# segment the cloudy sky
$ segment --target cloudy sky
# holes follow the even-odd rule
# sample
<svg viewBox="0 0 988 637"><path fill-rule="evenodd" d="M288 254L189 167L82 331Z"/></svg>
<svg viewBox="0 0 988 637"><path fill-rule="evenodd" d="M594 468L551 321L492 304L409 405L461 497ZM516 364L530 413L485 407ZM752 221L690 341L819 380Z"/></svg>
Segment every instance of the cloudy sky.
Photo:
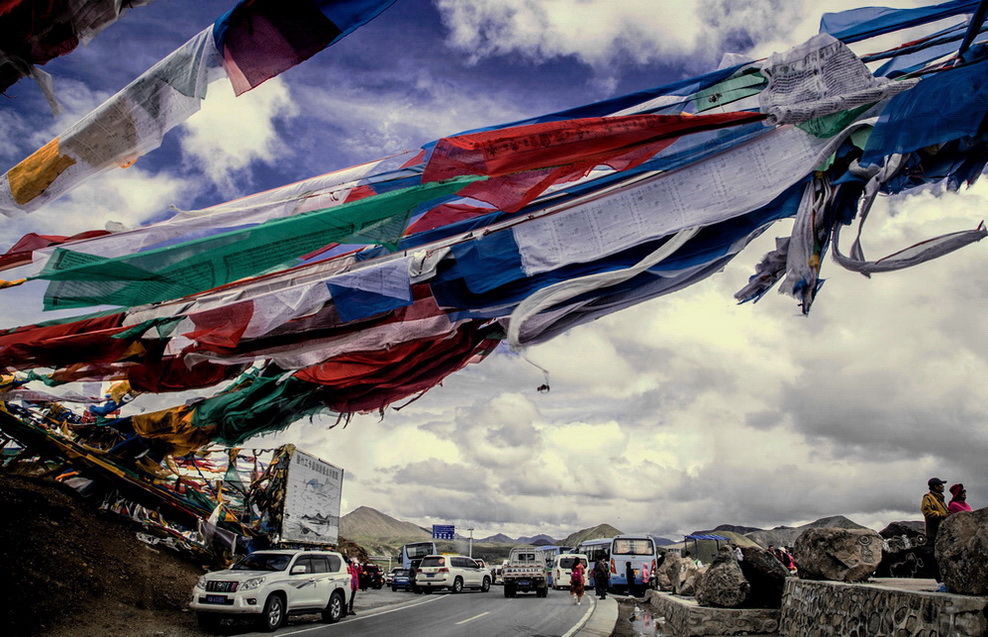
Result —
<svg viewBox="0 0 988 637"><path fill-rule="evenodd" d="M363 504L418 524L452 523L481 537L498 532L560 535L607 521L627 532L653 532L670 537L723 523L763 527L795 525L838 513L878 530L892 520L919 519L918 504L930 475L965 483L975 508L988 504L984 457L988 448L988 333L981 318L988 299L988 244L982 243L916 269L866 278L825 263L825 284L809 317L802 317L794 300L771 292L758 304L737 306L732 299L777 236L789 235L788 222L770 229L721 273L694 287L599 320L520 354L505 350L459 373L404 410L355 418L345 429L317 419L253 442L262 448L288 441L346 469L343 513ZM821 13L882 2L794 0L400 0L378 19L300 66L236 99L223 81L212 85L202 111L131 168L104 175L37 213L0 223L0 241L4 250L25 232L68 234L116 221L131 227L169 215L169 207L198 208L418 146L443 135L604 99L711 70L727 51L756 58L790 47L816 33ZM0 102L0 162L9 168L228 10L233 0L161 0L132 11L87 46L47 65L66 113L53 119L37 86L22 80ZM942 232L974 228L986 213L988 183L956 194L930 190L880 200L863 237L866 253L874 258ZM39 285L4 291L0 326L42 321ZM153 409L180 401L169 396L140 398L134 409ZM539 367L548 369L550 392L535 391L545 380ZM879 42L865 42L857 52L886 48ZM888 7L926 4L889 0Z"/></svg>

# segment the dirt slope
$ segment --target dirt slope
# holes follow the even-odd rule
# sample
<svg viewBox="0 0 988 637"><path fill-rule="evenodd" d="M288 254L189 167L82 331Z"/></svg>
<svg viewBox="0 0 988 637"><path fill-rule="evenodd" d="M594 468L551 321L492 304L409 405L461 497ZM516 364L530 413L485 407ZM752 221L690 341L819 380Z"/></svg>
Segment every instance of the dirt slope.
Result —
<svg viewBox="0 0 988 637"><path fill-rule="evenodd" d="M135 538L136 525L119 516L97 510L93 503L85 502L72 490L52 481L0 474L0 604L0 621L5 635L108 636L174 635L179 636L200 635L192 615L183 611L195 581L205 569L167 550L152 547Z"/></svg>

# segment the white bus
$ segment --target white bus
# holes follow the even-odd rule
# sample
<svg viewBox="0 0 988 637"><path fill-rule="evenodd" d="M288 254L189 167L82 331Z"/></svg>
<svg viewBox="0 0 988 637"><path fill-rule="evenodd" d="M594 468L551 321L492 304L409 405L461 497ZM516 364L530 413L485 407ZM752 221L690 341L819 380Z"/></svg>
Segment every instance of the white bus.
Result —
<svg viewBox="0 0 988 637"><path fill-rule="evenodd" d="M437 554L436 543L429 541L410 543L401 547L399 555L399 561L404 569L409 569L416 565L424 556Z"/></svg>
<svg viewBox="0 0 988 637"><path fill-rule="evenodd" d="M646 535L621 535L611 539L610 556L610 588L630 593L642 590L648 586L650 574L654 572L656 565L656 552L654 540Z"/></svg>

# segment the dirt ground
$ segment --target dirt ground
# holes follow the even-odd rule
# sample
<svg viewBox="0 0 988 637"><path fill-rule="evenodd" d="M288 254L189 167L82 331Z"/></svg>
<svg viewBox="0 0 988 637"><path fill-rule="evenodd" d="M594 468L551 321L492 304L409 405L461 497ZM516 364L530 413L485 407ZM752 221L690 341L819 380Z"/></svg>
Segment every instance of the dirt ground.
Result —
<svg viewBox="0 0 988 637"><path fill-rule="evenodd" d="M166 549L152 547L138 540L134 532L140 529L123 517L99 510L69 488L49 480L0 474L0 558L4 567L0 572L0 621L5 635L102 636L165 636L188 637L203 635L197 628L194 616L184 609L196 579L204 572L204 565L195 564Z"/></svg>

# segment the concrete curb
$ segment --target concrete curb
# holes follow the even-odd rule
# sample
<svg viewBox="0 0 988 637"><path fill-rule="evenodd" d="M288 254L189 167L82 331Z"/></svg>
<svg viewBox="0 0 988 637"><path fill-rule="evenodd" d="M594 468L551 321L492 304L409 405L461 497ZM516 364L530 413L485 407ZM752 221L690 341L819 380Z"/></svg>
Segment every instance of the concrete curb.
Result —
<svg viewBox="0 0 988 637"><path fill-rule="evenodd" d="M618 618L618 604L614 596L608 596L605 600L601 600L591 595L585 597L592 600L594 605L591 611L575 629L566 635L577 637L609 637L613 634Z"/></svg>

